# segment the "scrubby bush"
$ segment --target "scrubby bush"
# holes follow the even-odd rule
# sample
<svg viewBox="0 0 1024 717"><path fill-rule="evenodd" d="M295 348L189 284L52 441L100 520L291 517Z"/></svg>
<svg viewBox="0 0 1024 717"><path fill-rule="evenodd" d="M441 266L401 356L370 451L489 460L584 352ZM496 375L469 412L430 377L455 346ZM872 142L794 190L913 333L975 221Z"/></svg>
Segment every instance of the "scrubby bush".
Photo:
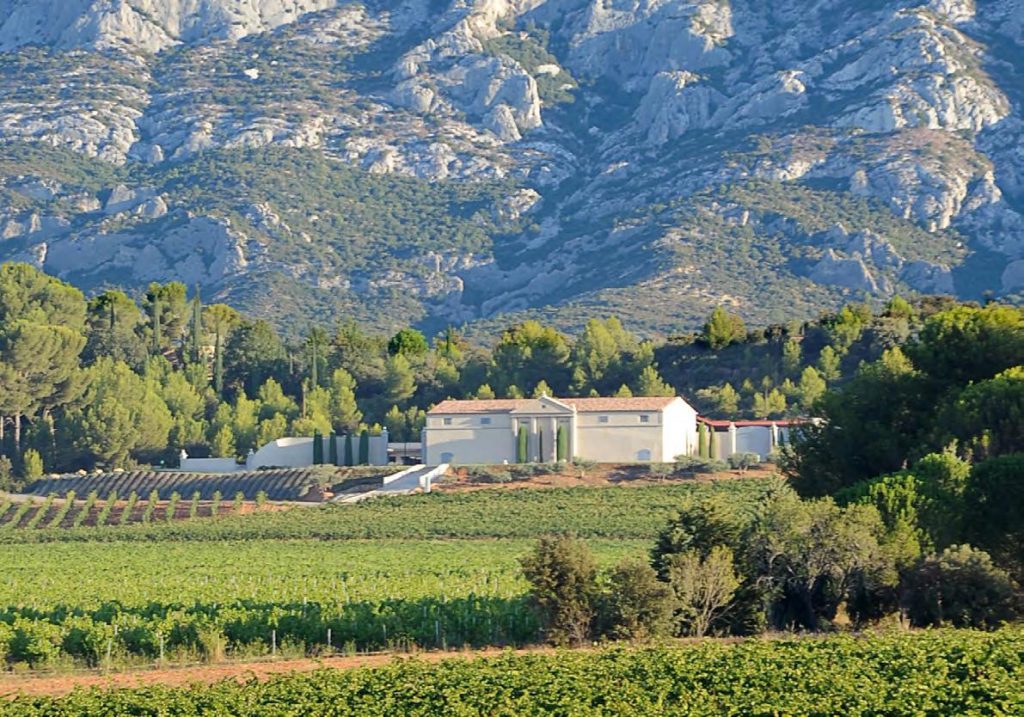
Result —
<svg viewBox="0 0 1024 717"><path fill-rule="evenodd" d="M671 634L673 606L672 593L664 583L658 580L657 573L645 562L627 559L616 566L609 578L609 591L602 603L601 610L601 632L615 639L642 640Z"/></svg>
<svg viewBox="0 0 1024 717"><path fill-rule="evenodd" d="M741 453L730 455L727 459L728 466L732 469L743 472L750 468L760 464L760 456L756 453Z"/></svg>
<svg viewBox="0 0 1024 717"><path fill-rule="evenodd" d="M696 456L680 455L675 457L676 467L676 472L703 473L714 473L724 471L727 467L725 462L717 459L707 458Z"/></svg>
<svg viewBox="0 0 1024 717"><path fill-rule="evenodd" d="M715 546L703 557L698 550L689 550L669 556L667 560L667 574L677 610L676 621L679 632L684 635L703 636L716 627L732 605L740 580L735 568L731 549L724 546Z"/></svg>
<svg viewBox="0 0 1024 717"><path fill-rule="evenodd" d="M991 628L1020 615L1020 606L1014 585L1007 572L995 566L988 554L967 545L949 547L939 555L926 556L906 577L904 583L904 606L913 625L920 626L952 625L956 627Z"/></svg>
<svg viewBox="0 0 1024 717"><path fill-rule="evenodd" d="M587 544L571 536L561 535L541 538L534 551L521 560L524 576L530 584L530 600L540 616L547 638L556 644L579 645L591 639L596 613L596 565Z"/></svg>

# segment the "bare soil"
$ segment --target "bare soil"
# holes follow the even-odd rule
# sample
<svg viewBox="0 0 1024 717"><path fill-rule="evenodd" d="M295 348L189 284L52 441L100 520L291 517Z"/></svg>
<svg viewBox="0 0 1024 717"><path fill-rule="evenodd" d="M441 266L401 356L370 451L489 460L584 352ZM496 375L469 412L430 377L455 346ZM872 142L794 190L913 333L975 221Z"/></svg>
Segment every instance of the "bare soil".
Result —
<svg viewBox="0 0 1024 717"><path fill-rule="evenodd" d="M104 674L98 673L50 675L0 675L0 699L13 699L19 696L63 696L77 689L99 688L104 689L131 688L155 685L178 687L196 684L209 684L229 680L241 683L253 680L265 681L276 675L308 672L323 668L344 670L366 667L380 667L393 661L413 658L432 663L447 659L465 659L502 655L505 651L494 648L480 650L452 652L391 653L317 658L265 660L170 668L159 668ZM552 652L551 648L540 647L516 650L515 654L542 653Z"/></svg>
<svg viewBox="0 0 1024 717"><path fill-rule="evenodd" d="M453 468L444 479L435 483L431 489L439 492L462 493L483 490L505 490L561 488L584 486L591 487L609 487L613 486L634 487L728 480L743 478L770 478L779 474L773 466L767 465L752 468L745 471L730 470L706 474L702 473L661 476L652 475L647 466L638 464L598 464L592 467L583 468L566 466L555 472L503 481L495 480L494 476L508 473L511 466L499 465L487 467L483 473L479 468L471 470L464 467Z"/></svg>

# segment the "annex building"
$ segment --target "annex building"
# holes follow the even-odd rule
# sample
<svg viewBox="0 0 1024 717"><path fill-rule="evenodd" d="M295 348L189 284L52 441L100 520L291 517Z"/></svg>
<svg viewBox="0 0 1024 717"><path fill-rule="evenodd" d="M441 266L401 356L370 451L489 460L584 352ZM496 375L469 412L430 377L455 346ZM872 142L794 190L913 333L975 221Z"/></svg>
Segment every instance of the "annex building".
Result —
<svg viewBox="0 0 1024 717"><path fill-rule="evenodd" d="M445 400L428 412L423 437L423 463L427 465L449 464L496 464L517 462L525 454L526 462L552 462L576 457L606 463L649 461L670 463L678 455L689 455L697 452L697 415L695 410L680 397L582 398L554 398L545 396L535 399Z"/></svg>

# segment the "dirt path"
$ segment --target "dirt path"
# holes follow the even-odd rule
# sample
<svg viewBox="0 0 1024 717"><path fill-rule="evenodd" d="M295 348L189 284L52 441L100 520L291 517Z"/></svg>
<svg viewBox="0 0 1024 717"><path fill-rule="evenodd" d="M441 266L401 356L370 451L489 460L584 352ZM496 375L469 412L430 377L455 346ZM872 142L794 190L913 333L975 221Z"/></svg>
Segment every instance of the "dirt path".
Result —
<svg viewBox="0 0 1024 717"><path fill-rule="evenodd" d="M414 654L394 653L308 659L284 659L145 670L104 674L97 673L57 675L0 676L0 699L12 699L20 695L31 696L63 696L78 688L128 688L158 685L173 687L190 685L195 683L206 684L228 680L247 681L255 678L262 681L281 674L307 672L322 668L347 670L363 667L380 667L392 661L412 658L433 663L441 660L504 655L503 650L487 649L461 652L422 652ZM549 648L515 650L515 654L543 653L550 652Z"/></svg>

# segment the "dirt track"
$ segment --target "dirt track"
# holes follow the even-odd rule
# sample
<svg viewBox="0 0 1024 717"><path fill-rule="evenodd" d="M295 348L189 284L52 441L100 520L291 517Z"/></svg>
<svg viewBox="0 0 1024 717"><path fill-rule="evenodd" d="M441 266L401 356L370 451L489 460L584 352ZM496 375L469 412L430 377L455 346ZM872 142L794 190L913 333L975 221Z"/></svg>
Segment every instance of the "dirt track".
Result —
<svg viewBox="0 0 1024 717"><path fill-rule="evenodd" d="M10 676L0 676L0 699L12 699L20 695L35 696L63 696L78 688L127 688L157 685L174 687L198 683L207 684L231 679L242 682L254 679L265 680L280 674L312 671L320 668L345 669L382 666L394 660L409 659L414 655L393 653L316 659L285 659L146 670L104 674L91 673L87 674ZM496 649L460 652L423 652L415 654L416 659L429 662L436 662L447 659L460 659L502 655L503 651ZM517 650L516 654L551 652L547 647L527 650Z"/></svg>

